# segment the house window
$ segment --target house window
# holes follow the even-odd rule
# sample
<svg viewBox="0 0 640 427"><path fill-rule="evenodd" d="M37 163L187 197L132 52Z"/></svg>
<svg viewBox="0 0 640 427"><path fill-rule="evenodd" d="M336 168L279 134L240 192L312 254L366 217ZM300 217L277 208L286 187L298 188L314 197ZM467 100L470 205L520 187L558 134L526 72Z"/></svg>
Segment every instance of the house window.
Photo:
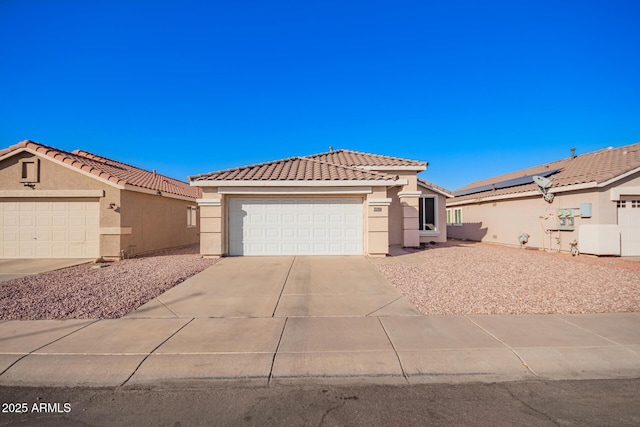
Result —
<svg viewBox="0 0 640 427"><path fill-rule="evenodd" d="M447 225L454 225L458 226L462 225L462 208L450 208L446 210L447 218Z"/></svg>
<svg viewBox="0 0 640 427"><path fill-rule="evenodd" d="M197 223L197 208L193 206L189 206L187 209L187 227L190 228L196 227Z"/></svg>
<svg viewBox="0 0 640 427"><path fill-rule="evenodd" d="M435 196L421 196L419 200L419 230L425 234L429 234L429 232L435 232L438 230L437 225L437 212L436 205L437 205Z"/></svg>
<svg viewBox="0 0 640 427"><path fill-rule="evenodd" d="M39 182L39 159L35 158L28 159L23 159L19 161L20 167L20 174L21 172L20 182L27 183L35 183Z"/></svg>

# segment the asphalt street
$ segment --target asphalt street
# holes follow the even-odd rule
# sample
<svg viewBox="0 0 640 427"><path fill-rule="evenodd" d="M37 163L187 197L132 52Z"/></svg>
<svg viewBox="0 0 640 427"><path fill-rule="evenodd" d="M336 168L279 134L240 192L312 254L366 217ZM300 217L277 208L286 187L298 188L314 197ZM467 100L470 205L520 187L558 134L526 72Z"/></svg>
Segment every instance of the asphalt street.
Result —
<svg viewBox="0 0 640 427"><path fill-rule="evenodd" d="M536 381L497 383L448 384L401 386L287 386L248 388L234 382L225 387L197 383L177 389L147 388L84 389L80 388L0 388L0 399L3 411L0 415L0 425L101 426L119 425L162 426L216 425L225 426L451 426L640 426L640 379L626 380ZM27 408L25 413L5 413L6 409Z"/></svg>

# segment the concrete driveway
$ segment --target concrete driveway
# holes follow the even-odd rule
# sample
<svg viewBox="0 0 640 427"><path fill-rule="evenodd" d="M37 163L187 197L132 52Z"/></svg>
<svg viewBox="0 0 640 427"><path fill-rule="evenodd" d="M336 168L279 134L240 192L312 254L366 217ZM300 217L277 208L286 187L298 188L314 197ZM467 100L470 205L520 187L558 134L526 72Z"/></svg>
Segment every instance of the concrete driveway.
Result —
<svg viewBox="0 0 640 427"><path fill-rule="evenodd" d="M395 384L446 382L510 381L537 379L637 378L640 372L640 313L581 315L423 316L383 278L365 257L289 257L255 258L225 258L121 319L85 320L0 321L0 386L98 387L131 386L197 386L210 380L259 385L319 382Z"/></svg>
<svg viewBox="0 0 640 427"><path fill-rule="evenodd" d="M68 259L0 259L0 281L4 281L31 275L64 268L87 263L93 261L93 259Z"/></svg>
<svg viewBox="0 0 640 427"><path fill-rule="evenodd" d="M224 258L213 266L166 292L127 316L131 318L163 318L176 317L180 318L269 317L331 317L409 315L421 315L363 256L290 257L238 257Z"/></svg>

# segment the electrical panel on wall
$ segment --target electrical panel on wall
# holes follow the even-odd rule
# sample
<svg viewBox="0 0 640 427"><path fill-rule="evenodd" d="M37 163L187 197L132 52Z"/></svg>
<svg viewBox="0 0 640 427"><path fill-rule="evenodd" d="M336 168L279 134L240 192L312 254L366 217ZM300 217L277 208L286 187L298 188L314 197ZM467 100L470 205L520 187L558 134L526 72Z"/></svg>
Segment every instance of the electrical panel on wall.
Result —
<svg viewBox="0 0 640 427"><path fill-rule="evenodd" d="M557 214L558 226L558 230L570 231L575 229L575 214L574 209L558 209Z"/></svg>

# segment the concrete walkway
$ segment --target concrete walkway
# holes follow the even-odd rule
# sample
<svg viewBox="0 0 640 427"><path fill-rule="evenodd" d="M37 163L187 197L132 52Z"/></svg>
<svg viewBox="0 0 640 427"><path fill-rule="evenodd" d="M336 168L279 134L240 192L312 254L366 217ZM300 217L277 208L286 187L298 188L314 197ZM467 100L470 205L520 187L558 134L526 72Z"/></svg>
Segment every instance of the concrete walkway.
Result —
<svg viewBox="0 0 640 427"><path fill-rule="evenodd" d="M421 316L363 257L283 257L279 258L227 258L157 298L125 318L112 320L6 321L0 323L0 386L190 386L220 382L246 383L262 386L287 383L366 383L399 384L509 381L535 379L640 378L640 313L577 315L471 316Z"/></svg>

